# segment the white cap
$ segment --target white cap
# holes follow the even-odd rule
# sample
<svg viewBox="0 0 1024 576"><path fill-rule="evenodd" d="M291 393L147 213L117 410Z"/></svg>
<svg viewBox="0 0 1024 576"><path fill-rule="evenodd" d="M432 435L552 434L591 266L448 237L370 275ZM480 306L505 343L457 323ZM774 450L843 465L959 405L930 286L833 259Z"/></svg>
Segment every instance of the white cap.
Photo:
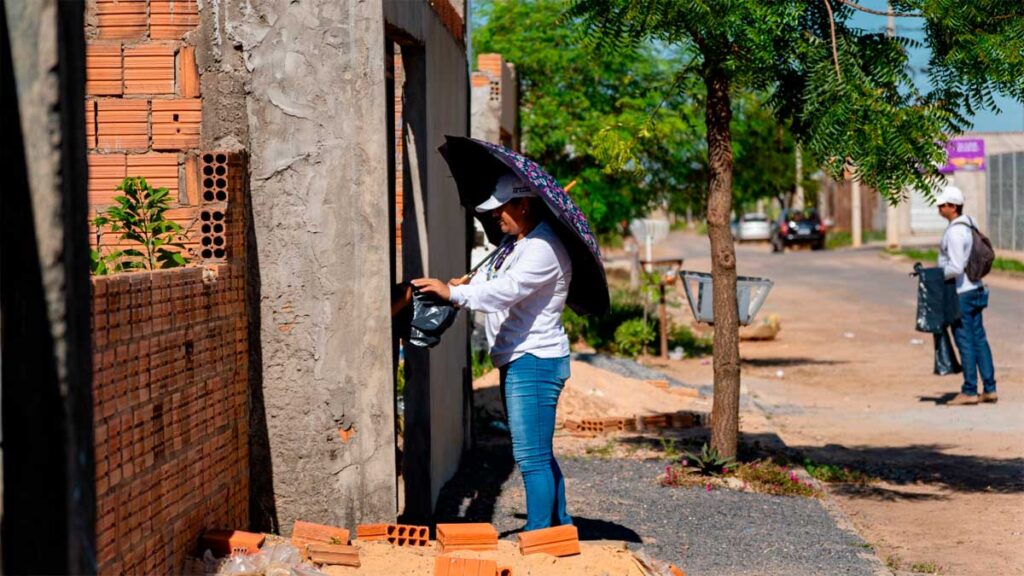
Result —
<svg viewBox="0 0 1024 576"><path fill-rule="evenodd" d="M936 205L948 204L952 204L960 206L964 206L964 194L959 188L953 185L946 185L936 198Z"/></svg>
<svg viewBox="0 0 1024 576"><path fill-rule="evenodd" d="M532 189L524 183L514 174L505 174L498 179L491 197L476 207L476 212L487 212L501 206L514 198L531 197L537 196Z"/></svg>

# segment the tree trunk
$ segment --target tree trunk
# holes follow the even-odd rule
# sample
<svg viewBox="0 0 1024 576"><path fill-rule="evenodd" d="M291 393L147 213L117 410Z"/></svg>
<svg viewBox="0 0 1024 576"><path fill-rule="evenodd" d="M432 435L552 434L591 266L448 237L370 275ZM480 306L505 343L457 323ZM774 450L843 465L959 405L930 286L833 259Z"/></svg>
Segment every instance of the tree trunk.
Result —
<svg viewBox="0 0 1024 576"><path fill-rule="evenodd" d="M731 108L728 74L719 67L712 65L705 74L707 93L706 122L709 157L709 186L707 220L711 251L713 284L713 307L715 328L713 346L714 388L711 446L722 456L735 456L737 451L740 383L739 333L736 285L736 257L730 226L732 206L732 189Z"/></svg>

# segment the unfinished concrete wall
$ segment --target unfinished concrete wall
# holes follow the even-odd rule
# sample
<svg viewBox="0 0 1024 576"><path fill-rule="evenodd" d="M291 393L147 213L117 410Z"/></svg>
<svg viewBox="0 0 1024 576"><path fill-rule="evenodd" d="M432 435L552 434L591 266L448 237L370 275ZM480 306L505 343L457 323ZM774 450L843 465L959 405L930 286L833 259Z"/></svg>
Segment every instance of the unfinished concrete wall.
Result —
<svg viewBox="0 0 1024 576"><path fill-rule="evenodd" d="M353 527L357 522L393 520L396 510L393 393L389 306L389 242L384 65L384 27L380 0L364 2L253 0L243 3L209 0L201 8L202 28L198 58L203 71L204 143L222 147L234 142L250 150L251 220L258 278L259 374L262 408L254 403L253 410L264 413L268 441L267 461L254 465L253 486L262 483L273 494L252 512L257 522L286 533L297 518ZM339 435L342 428L356 431L346 443Z"/></svg>
<svg viewBox="0 0 1024 576"><path fill-rule="evenodd" d="M2 535L3 573L92 574L96 571L94 522L95 516L91 422L91 357L89 349L89 300L86 179L87 175L84 126L85 47L82 3L37 0L0 3L0 88L3 104L0 112L4 173L0 206L0 306L2 366Z"/></svg>
<svg viewBox="0 0 1024 576"><path fill-rule="evenodd" d="M416 250L404 250L406 281L422 273L445 280L466 273L468 245L466 212L459 203L458 193L447 166L437 150L446 134L467 135L469 110L467 66L463 24L454 3L444 1L430 2L384 1L385 21L391 34L405 43L401 51L405 77L402 106L405 129L405 168L415 172L415 178L407 178L403 239L418 238ZM428 352L407 350L405 464L405 514L411 521L423 519L431 513L442 486L457 470L466 437L469 377L468 354L468 319L463 314L446 333L440 345ZM426 234L419 234L421 221Z"/></svg>
<svg viewBox="0 0 1024 576"><path fill-rule="evenodd" d="M471 128L473 137L500 144L518 151L519 148L518 106L518 80L514 66L510 63L504 61L500 54L487 53L478 55L477 62L478 71L473 72L471 86Z"/></svg>

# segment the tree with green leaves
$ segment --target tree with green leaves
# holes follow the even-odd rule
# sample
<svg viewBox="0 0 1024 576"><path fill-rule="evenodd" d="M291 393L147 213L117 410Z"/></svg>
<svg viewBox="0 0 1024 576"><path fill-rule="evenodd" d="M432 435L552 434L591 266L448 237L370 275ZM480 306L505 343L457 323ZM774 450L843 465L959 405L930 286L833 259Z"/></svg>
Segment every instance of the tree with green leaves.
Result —
<svg viewBox="0 0 1024 576"><path fill-rule="evenodd" d="M672 89L680 63L674 49L644 45L616 53L595 51L585 46L572 28L558 24L568 5L564 0L494 0L475 4L473 42L476 53L496 52L515 65L520 87L520 113L524 152L539 163L561 182L578 181L571 193L600 236L615 234L621 222L643 214L692 181L694 159L703 152L698 109L688 90ZM610 173L599 158L600 133L607 130L630 134L649 126L650 134L635 151L633 165L637 170ZM652 114L658 122L648 122Z"/></svg>
<svg viewBox="0 0 1024 576"><path fill-rule="evenodd" d="M891 0L896 17L922 18L931 58L929 65L930 90L922 90L913 83L907 64L910 39L867 32L848 23L855 10L872 11L849 0L576 0L566 16L572 21L582 20L585 40L612 53L626 53L653 40L678 48L686 55L683 71L701 80L704 92L704 120L708 150L707 217L712 256L714 335L714 391L712 447L725 457L735 455L737 446L740 373L736 281L736 256L729 226L733 197L733 116L735 95L744 89L764 94L777 120L789 127L804 153L837 180L848 173L894 202L902 199L908 187L930 196L943 179L937 168L943 163L945 138L965 130L968 116L978 109L994 107L993 95L1000 92L1024 101L1024 2L1013 0ZM614 145L606 160L613 168L628 165L635 145L627 141Z"/></svg>

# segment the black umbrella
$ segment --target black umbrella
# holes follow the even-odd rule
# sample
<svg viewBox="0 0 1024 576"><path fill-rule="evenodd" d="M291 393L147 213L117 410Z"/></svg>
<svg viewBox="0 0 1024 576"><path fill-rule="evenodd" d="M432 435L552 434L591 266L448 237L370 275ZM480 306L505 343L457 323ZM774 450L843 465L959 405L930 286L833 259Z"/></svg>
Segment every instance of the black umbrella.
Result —
<svg viewBox="0 0 1024 576"><path fill-rule="evenodd" d="M554 217L550 223L568 251L573 264L573 274L566 303L575 311L582 314L603 315L610 306L606 276L597 241L584 215L560 185L537 164L518 153L497 145L468 137L446 136L446 143L438 149L447 162L458 187L461 203L471 210L491 196L499 176L512 172L530 187L543 200ZM493 219L473 210L492 243L499 244L503 236L498 225Z"/></svg>

